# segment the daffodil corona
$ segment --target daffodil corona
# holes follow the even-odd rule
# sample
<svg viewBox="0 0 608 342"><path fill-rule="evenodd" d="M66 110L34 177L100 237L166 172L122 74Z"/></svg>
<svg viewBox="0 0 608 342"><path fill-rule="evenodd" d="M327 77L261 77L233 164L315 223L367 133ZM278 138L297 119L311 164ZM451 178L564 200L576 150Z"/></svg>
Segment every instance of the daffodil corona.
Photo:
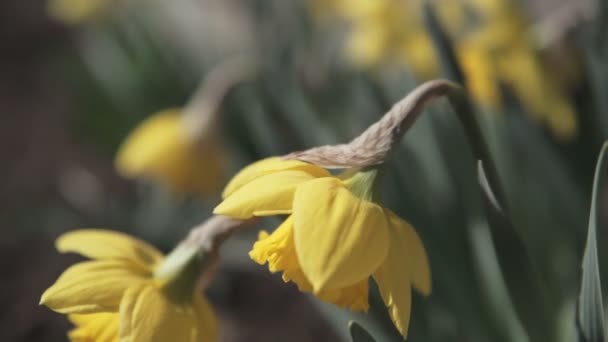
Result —
<svg viewBox="0 0 608 342"><path fill-rule="evenodd" d="M167 258L150 245L123 234L104 230L79 230L62 235L57 241L57 249L62 252L75 252L94 260L81 262L67 269L43 295L40 302L58 313L67 314L76 327L69 333L70 341L123 342L152 341L200 342L217 341L217 323L211 307L204 297L195 290L199 269L199 263L195 253L179 248Z"/></svg>
<svg viewBox="0 0 608 342"><path fill-rule="evenodd" d="M301 291L313 293L322 300L357 311L368 311L368 280L370 275L377 283L392 320L403 335L407 334L410 315L412 286L427 296L431 290L431 277L426 253L420 238L411 226L388 209L377 204L374 190L378 169L351 170L337 177L320 167L300 161L269 158L250 165L235 176L225 189L223 202L215 208L214 213L241 219L247 219L255 216L288 215L284 222L271 234L261 232L250 253L251 259L261 264L268 263L270 272L282 272L284 281L293 281Z"/></svg>

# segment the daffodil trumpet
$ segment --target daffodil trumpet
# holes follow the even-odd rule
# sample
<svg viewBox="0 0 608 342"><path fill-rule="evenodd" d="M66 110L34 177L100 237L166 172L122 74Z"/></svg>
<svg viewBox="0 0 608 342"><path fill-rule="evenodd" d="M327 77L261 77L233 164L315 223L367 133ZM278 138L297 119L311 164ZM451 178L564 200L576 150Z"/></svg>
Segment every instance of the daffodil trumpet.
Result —
<svg viewBox="0 0 608 342"><path fill-rule="evenodd" d="M194 228L189 236L165 257L156 249L144 242L122 233L107 230L87 229L69 232L59 237L56 245L59 252L75 252L93 260L78 263L67 269L52 286L43 293L40 303L59 313L66 314L76 327L68 333L71 341L121 342L152 341L202 342L218 340L217 320L211 306L202 294L201 275L209 276L217 259L217 249L222 240L242 226L244 222L220 216L215 216L199 226Z"/></svg>
<svg viewBox="0 0 608 342"><path fill-rule="evenodd" d="M176 194L195 194L210 197L217 195L224 180L225 154L217 134L218 118L221 106L228 93L237 85L250 78L254 74L255 68L253 62L246 57L237 57L220 64L213 69L201 83L192 98L184 108L177 108L160 111L143 121L125 140L117 153L115 164L118 172L125 177L136 179L143 178L152 180L163 185Z"/></svg>

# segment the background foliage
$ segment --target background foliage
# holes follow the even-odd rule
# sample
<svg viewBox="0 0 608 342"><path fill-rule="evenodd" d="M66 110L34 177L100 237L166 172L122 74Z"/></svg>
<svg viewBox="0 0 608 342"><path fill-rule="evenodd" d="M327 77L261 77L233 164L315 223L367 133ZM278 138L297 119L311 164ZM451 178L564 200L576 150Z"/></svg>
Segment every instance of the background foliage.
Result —
<svg viewBox="0 0 608 342"><path fill-rule="evenodd" d="M5 237L0 242L3 270L0 301L9 305L0 319L0 337L8 341L61 340L68 323L36 306L39 294L73 258L57 256L52 247L52 239L61 232L80 227L111 227L145 238L167 251L190 227L208 216L220 197L203 199L176 195L151 183L122 180L113 169L113 156L125 135L142 119L159 110L184 104L207 72L224 59L241 53L254 57L260 66L257 76L234 89L225 100L221 113L223 142L227 147L231 175L244 165L261 158L317 145L347 141L381 116L395 102L420 83L406 65L362 68L350 63L343 47L349 24L335 19L323 23L313 14L307 1L133 0L112 7L81 24L69 26L51 20L39 2L8 1L0 5L2 13L12 13L1 31L5 47L0 58L2 120L0 126L0 158L3 162L0 221ZM429 253L433 275L433 294L427 300L415 295L409 341L573 341L575 337L575 305L578 297L594 166L602 142L608 138L608 58L606 5L601 1L597 11L582 17L559 37L559 47L537 52L547 59L565 60L578 66L568 96L575 104L578 129L573 139L561 140L528 114L507 86L502 88L505 101L500 107L477 106L478 120L498 167L499 176L506 193L505 213L487 211L478 178L478 166L456 116L444 100L435 102L408 133L389 166L383 189L385 204L415 225ZM222 318L225 340L331 340L350 338L346 323L353 315L303 296L249 260L246 253L258 231L255 227L233 238L223 249L224 265L209 293ZM380 341L399 340L374 289L371 316L354 316ZM527 6L535 22L541 22L570 2L533 1ZM600 195L598 205L599 274L608 274L608 255L603 252L605 211ZM277 222L267 221L260 226L271 227Z"/></svg>

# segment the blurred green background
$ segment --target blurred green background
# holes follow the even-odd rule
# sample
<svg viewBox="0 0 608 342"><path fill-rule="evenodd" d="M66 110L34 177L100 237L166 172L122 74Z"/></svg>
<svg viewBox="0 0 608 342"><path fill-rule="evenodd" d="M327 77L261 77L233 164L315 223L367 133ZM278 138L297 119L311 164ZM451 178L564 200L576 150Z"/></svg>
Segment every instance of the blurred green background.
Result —
<svg viewBox="0 0 608 342"><path fill-rule="evenodd" d="M442 76L455 78L443 56L447 47L455 51L457 62L473 100L485 139L489 143L507 199L512 226L502 230L483 212L475 162L461 126L445 100L435 101L406 136L390 163L384 182L384 204L415 225L429 253L433 277L433 294L427 299L414 295L409 341L574 341L574 316L588 216L594 165L602 143L608 136L608 76L607 11L605 3L579 0L471 0L430 2L449 44L434 45L421 1L395 0L310 1L258 0L96 0L81 8L83 0L58 0L51 12L44 1L1 1L0 104L0 228L0 304L0 341L63 341L70 323L38 304L39 296L76 257L57 254L52 243L61 232L84 227L115 228L145 239L166 251L187 234L188 229L209 216L220 195L200 197L174 193L149 181L123 179L114 169L115 153L125 137L141 120L162 109L184 106L208 71L233 56L248 56L257 62L257 75L236 86L223 100L220 113L221 140L228 165L226 180L250 161L323 144L344 142L356 136L423 80ZM209 295L221 318L223 341L336 341L347 337L346 321L354 317L383 341L400 340L373 289L371 315L354 315L316 301L249 260L247 253L260 227L271 228L278 222L269 220L232 238L222 249L223 263ZM608 274L608 255L602 248L608 236L599 220L600 274Z"/></svg>

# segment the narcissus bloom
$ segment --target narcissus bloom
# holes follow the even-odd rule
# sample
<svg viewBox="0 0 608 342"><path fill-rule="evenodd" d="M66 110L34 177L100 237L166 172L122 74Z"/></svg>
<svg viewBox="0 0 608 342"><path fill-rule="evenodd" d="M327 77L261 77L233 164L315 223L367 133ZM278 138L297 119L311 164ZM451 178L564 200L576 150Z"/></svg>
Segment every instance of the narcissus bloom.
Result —
<svg viewBox="0 0 608 342"><path fill-rule="evenodd" d="M566 95L565 84L561 84L543 64L529 38L532 25L522 10L511 1L503 0L468 0L462 1L440 0L434 2L438 17L446 32L452 40L456 54L467 80L470 92L479 104L492 108L502 108L503 102L501 87L505 85L514 93L533 119L546 125L556 137L565 139L573 137L578 129L573 105ZM350 23L352 28L346 44L348 55L355 63L365 67L372 67L388 63L404 64L422 81L440 76L439 62L422 18L422 0L311 0L316 15L334 14Z"/></svg>
<svg viewBox="0 0 608 342"><path fill-rule="evenodd" d="M214 213L245 220L254 216L289 215L283 223L271 234L262 231L250 254L252 259L261 264L267 263L271 272L283 272L283 280L294 282L301 291L312 292L321 299L357 311L368 311L368 280L370 275L378 285L383 299L395 324L403 335L407 334L410 312L412 286L427 296L431 290L430 270L424 246L413 228L391 211L374 202L373 186L377 170L372 170L348 172L339 177L332 176L327 170L314 165L294 160L285 161L278 158L269 158L250 165L234 177L225 190L223 202L215 208Z"/></svg>
<svg viewBox="0 0 608 342"><path fill-rule="evenodd" d="M179 109L170 109L153 115L141 123L126 139L118 152L116 160L116 167L119 173L128 178L144 178L151 179L166 186L176 193L191 193L207 195L212 195L218 192L221 187L223 171L221 153L217 144L212 138L206 139L190 136Z"/></svg>
<svg viewBox="0 0 608 342"><path fill-rule="evenodd" d="M204 297L195 290L199 264L196 258L166 258L152 246L121 233L102 230L79 230L62 235L57 241L57 249L62 252L75 252L94 260L81 262L67 269L51 287L44 292L41 299L42 304L59 313L67 314L76 327L69 334L71 341L119 341L124 342L147 341L217 341L217 323L211 307Z"/></svg>

